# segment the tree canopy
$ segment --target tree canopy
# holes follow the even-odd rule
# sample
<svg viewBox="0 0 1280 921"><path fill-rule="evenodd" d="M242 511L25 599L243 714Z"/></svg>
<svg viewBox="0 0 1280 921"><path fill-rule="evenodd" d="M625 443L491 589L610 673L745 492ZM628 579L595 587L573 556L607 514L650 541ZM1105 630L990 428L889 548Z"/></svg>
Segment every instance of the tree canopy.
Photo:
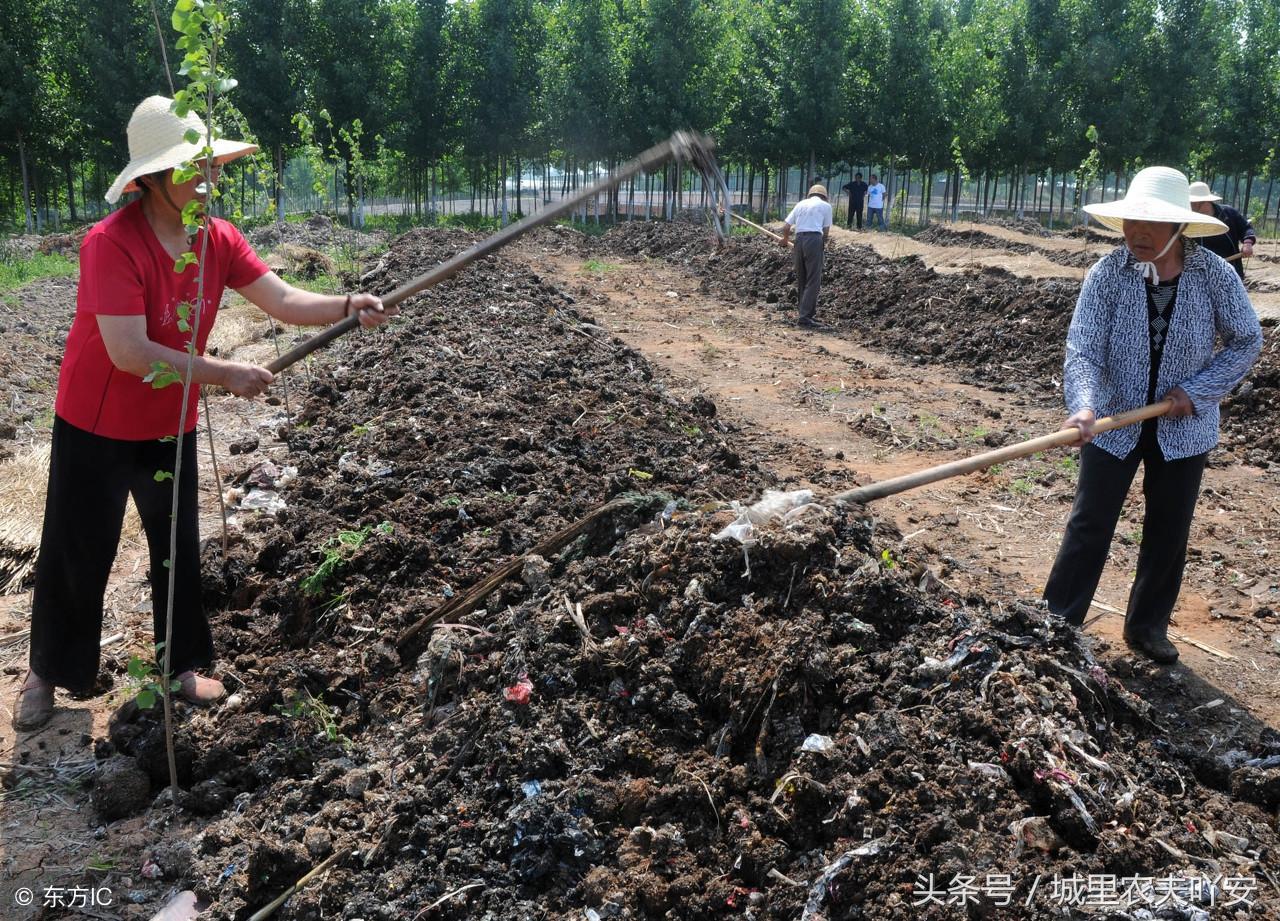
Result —
<svg viewBox="0 0 1280 921"><path fill-rule="evenodd" d="M475 173L522 162L608 162L635 152L678 128L696 128L718 137L722 159L755 169L871 162L939 172L1042 174L1074 171L1095 146L1104 173L1123 173L1155 162L1177 166L1201 176L1241 175L1273 179L1280 167L1280 2L1266 0L224 0L233 20L226 53L241 87L230 98L277 167L305 142L296 114L344 139L332 147L350 165L380 154L419 172L449 161ZM108 0L86 5L62 0L0 0L0 127L0 220L21 223L32 198L56 209L93 197L127 158L124 129L131 109L144 95L169 92L151 2ZM156 1L166 43L171 2Z"/></svg>

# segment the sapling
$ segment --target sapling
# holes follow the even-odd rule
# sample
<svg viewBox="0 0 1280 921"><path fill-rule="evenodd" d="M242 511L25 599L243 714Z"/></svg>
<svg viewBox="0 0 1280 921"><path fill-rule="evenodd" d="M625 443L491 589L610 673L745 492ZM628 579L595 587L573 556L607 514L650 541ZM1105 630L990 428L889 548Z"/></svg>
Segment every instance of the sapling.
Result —
<svg viewBox="0 0 1280 921"><path fill-rule="evenodd" d="M165 688L157 671L154 660L148 661L134 654L130 659L127 666L127 672L134 690L133 700L140 709L149 710L165 695ZM180 691L180 683L173 679L169 680L169 691Z"/></svg>
<svg viewBox="0 0 1280 921"><path fill-rule="evenodd" d="M182 397L176 437L174 471L156 471L156 482L172 481L171 523L168 559L164 562L169 574L165 606L166 624L158 689L164 706L166 741L173 802L177 806L179 791L173 732L172 695L177 683L173 680L171 651L176 583L175 570L183 448L193 373L205 297L208 234L203 234L199 255L189 249L175 260L174 271L182 274L191 264L197 267L196 304L182 303L176 309L178 330L190 336L186 345L187 360L181 372L167 362L156 362L144 380L157 389L182 384ZM174 92L175 112L181 118L192 112L204 117L204 143L193 159L173 170L173 183L182 184L201 174L210 203L218 196L213 176L213 114L215 98L233 89L237 81L219 74L218 52L229 21L217 0L178 0L171 17L172 27L182 35L175 44L185 54L179 72L189 79L186 88ZM189 241L195 238L208 215L206 205L197 196L182 209L182 219ZM190 129L184 139L192 145L201 142L200 132Z"/></svg>

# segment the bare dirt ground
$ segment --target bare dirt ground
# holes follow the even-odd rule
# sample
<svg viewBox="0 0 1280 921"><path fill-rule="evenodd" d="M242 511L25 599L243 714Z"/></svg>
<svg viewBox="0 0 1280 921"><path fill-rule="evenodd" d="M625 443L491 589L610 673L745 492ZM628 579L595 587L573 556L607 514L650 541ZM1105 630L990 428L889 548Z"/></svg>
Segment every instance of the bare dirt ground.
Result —
<svg viewBox="0 0 1280 921"><path fill-rule="evenodd" d="M886 325L855 325L858 291L840 292L837 332L814 337L786 324L793 310L765 253L725 259L718 279L696 234L648 259L626 237L597 246L568 232L542 234L419 301L418 320L366 345L350 341L292 377L291 430L281 428L285 406L213 397L224 480L238 481L266 460L302 467L279 521L246 514L227 557L211 548L207 566L223 673L243 699L238 706L182 716L193 811L174 824L161 804L103 822L85 789L99 755L154 760L154 721L106 725L127 690L123 664L150 645L144 556L136 541L123 545L109 593L104 693L61 710L48 729L17 739L0 711L0 916L8 918L15 887L102 883L117 896L111 909L40 916L149 918L175 888L193 886L215 902L211 916L242 920L325 856L358 850L281 911L281 918L461 918L822 917L949 919L956 911L909 907L916 873L972 868L1058 872L1203 866L1256 871L1266 902L1215 917L1262 918L1275 908L1275 771L1224 769L1218 755L1280 751L1275 673L1280 657L1277 474L1234 441L1207 474L1177 626L1183 662L1156 669L1127 654L1106 607L1088 628L1098 660L1047 630L1033 606L1068 510L1076 472L1068 455L1036 458L877 503L869 514L762 534L751 573L736 545L709 542L713 523L694 511L710 500L753 500L765 486L830 493L1055 428L1061 416L1048 385L1027 382L1043 365L1015 350L1021 301L989 333L1009 340L1010 384L997 386L1003 346L950 349L944 323L915 340ZM467 624L448 624L403 663L385 639L601 499L639 488L668 490L694 505L547 571L527 568ZM931 245L865 233L849 239L899 263L877 265L876 298L902 288L899 268L937 267L976 299L1029 278L1057 305L1075 271L1042 255L1076 246L980 224L975 230L1038 252ZM400 240L370 282L382 291L467 244L465 234L413 233ZM349 558L324 604L299 588L337 528L364 526L373 538ZM0 599L1 700L6 711L26 660L21 634L29 596ZM232 306L214 331L224 352L260 362L275 354L260 314ZM1099 599L1122 609L1141 524L1128 512ZM11 448L41 440L48 375L25 378ZM56 309L29 334L47 354L70 316L64 292L31 295ZM208 461L202 471L206 538L218 534ZM1079 749L1102 724L1106 766ZM1116 801L1109 776L1139 783L1140 798ZM835 742L835 757L800 748L809 733ZM985 916L1048 917L1044 896L1028 912ZM299 703L322 730L309 735Z"/></svg>

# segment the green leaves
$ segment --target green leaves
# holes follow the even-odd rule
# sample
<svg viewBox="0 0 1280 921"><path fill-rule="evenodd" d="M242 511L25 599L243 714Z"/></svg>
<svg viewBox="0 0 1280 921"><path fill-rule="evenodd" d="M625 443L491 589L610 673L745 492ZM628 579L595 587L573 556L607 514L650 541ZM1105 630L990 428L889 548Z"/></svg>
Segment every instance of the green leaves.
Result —
<svg viewBox="0 0 1280 921"><path fill-rule="evenodd" d="M196 177L200 171L194 162L189 161L174 169L173 176L173 182L178 185L185 183ZM184 209L184 218L186 213Z"/></svg>
<svg viewBox="0 0 1280 921"><path fill-rule="evenodd" d="M194 236L199 230L205 216L205 203L197 199L191 199L183 208L181 216L188 236Z"/></svg>
<svg viewBox="0 0 1280 921"><path fill-rule="evenodd" d="M133 654L127 665L127 673L130 681L136 690L134 700L139 709L150 710L163 694L165 689L162 677L158 672L154 663ZM175 693L181 690L181 683L172 678L168 683L170 693ZM156 648L156 656L159 657L164 644L160 642Z"/></svg>
<svg viewBox="0 0 1280 921"><path fill-rule="evenodd" d="M143 381L151 384L153 389L163 389L174 384L182 383L182 377L170 363L162 361L152 362L151 372L144 377Z"/></svg>
<svg viewBox="0 0 1280 921"><path fill-rule="evenodd" d="M174 272L180 274L189 266L198 264L198 260L194 252L188 251L182 254L174 263Z"/></svg>
<svg viewBox="0 0 1280 921"><path fill-rule="evenodd" d="M140 681L147 679L153 671L153 667L136 655L131 657L127 665L127 672L130 678Z"/></svg>
<svg viewBox="0 0 1280 921"><path fill-rule="evenodd" d="M173 475L172 471L156 470L153 476L153 480L157 483L161 483L173 479Z"/></svg>

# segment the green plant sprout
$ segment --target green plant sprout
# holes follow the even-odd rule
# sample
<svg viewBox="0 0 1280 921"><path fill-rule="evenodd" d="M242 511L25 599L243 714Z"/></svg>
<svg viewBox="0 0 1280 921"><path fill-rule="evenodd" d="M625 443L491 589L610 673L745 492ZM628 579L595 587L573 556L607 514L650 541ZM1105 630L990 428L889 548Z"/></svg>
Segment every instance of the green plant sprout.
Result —
<svg viewBox="0 0 1280 921"><path fill-rule="evenodd" d="M127 673L134 691L133 698L137 706L143 710L150 710L164 694L164 688L160 674L154 662L149 662L135 655L130 658L127 667ZM181 683L175 679L169 681L169 693L175 693L181 690ZM159 654L159 647L157 647L157 657Z"/></svg>
<svg viewBox="0 0 1280 921"><path fill-rule="evenodd" d="M305 688L285 699L286 703L276 706L277 711L283 716L289 719L311 724L315 729L317 734L323 737L327 742L340 744L344 749L350 749L352 741L340 732L337 721L337 708L329 705Z"/></svg>
<svg viewBox="0 0 1280 921"><path fill-rule="evenodd" d="M325 594L328 584L375 530L374 526L366 526L358 531L348 530L339 531L337 535L328 541L323 548L323 559L315 571L301 581L300 586L306 594L315 596ZM393 526L385 521L376 527L377 532L386 535L392 534Z"/></svg>

